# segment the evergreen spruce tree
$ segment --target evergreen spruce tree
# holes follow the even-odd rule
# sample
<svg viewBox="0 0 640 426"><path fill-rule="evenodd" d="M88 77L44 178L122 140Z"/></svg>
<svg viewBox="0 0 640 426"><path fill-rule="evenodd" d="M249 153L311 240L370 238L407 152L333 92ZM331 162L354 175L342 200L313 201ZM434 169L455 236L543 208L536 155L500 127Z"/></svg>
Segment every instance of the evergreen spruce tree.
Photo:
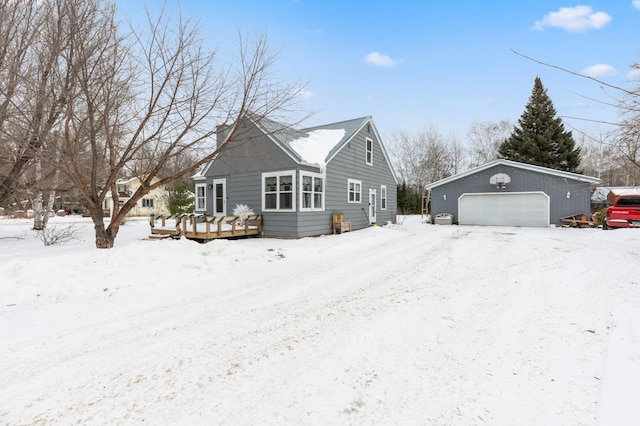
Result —
<svg viewBox="0 0 640 426"><path fill-rule="evenodd" d="M403 182L402 184L397 186L397 206L399 207L401 214L417 214L421 213L421 206L422 200L419 191Z"/></svg>
<svg viewBox="0 0 640 426"><path fill-rule="evenodd" d="M195 210L194 201L194 197L191 191L193 184L187 179L182 179L174 182L169 192L168 208L171 215L191 213Z"/></svg>
<svg viewBox="0 0 640 426"><path fill-rule="evenodd" d="M574 140L570 131L565 131L561 118L556 118L556 111L539 77L536 76L532 93L523 113L509 138L502 143L499 148L499 158L511 160L570 172L579 173L580 159L580 147L576 148Z"/></svg>

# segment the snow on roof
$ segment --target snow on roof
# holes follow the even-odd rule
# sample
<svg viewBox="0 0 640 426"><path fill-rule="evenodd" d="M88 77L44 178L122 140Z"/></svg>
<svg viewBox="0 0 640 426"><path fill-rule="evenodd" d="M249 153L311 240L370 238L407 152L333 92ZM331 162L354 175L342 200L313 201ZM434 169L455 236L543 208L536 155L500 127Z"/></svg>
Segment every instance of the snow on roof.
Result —
<svg viewBox="0 0 640 426"><path fill-rule="evenodd" d="M289 145L301 158L305 162L311 164L316 164L323 168L326 164L326 159L330 152L344 137L346 132L345 129L319 129L317 130L309 131L306 136L298 138L290 142Z"/></svg>
<svg viewBox="0 0 640 426"><path fill-rule="evenodd" d="M128 177L126 178L118 179L116 182L117 185L121 185L128 184L138 178L135 177Z"/></svg>
<svg viewBox="0 0 640 426"><path fill-rule="evenodd" d="M591 198L592 201L597 203L600 202L605 202L608 198L609 193L612 193L616 196L640 193L640 186L633 186L629 187L597 187L594 191Z"/></svg>

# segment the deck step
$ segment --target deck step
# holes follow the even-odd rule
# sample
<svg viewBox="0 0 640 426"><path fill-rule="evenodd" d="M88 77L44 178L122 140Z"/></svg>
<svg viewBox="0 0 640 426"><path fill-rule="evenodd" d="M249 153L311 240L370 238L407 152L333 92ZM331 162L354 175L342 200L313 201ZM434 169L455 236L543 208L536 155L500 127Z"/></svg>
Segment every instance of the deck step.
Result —
<svg viewBox="0 0 640 426"><path fill-rule="evenodd" d="M172 236L168 234L151 234L150 236L149 234L149 239L158 240L169 238Z"/></svg>

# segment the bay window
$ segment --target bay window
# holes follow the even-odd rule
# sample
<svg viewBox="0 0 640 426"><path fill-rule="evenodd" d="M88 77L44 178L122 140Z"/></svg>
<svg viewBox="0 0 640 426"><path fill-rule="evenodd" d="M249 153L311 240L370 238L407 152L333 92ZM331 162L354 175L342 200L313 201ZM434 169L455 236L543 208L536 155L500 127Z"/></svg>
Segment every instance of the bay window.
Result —
<svg viewBox="0 0 640 426"><path fill-rule="evenodd" d="M293 171L288 171L284 172L262 173L262 179L263 211L274 210L294 211L294 205L295 199L294 195L295 179L295 175Z"/></svg>

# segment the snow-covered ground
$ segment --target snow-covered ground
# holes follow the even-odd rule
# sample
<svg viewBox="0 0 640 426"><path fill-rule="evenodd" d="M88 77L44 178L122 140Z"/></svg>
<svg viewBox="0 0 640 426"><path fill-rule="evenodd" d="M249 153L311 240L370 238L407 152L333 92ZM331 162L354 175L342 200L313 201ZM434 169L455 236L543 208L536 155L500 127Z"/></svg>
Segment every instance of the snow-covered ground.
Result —
<svg viewBox="0 0 640 426"><path fill-rule="evenodd" d="M343 424L640 425L640 231L634 230L444 226L422 224L419 216L399 217L398 225L370 228L350 233L297 240L251 239L200 244L185 240L150 240L147 220L130 220L121 229L114 250L94 250L91 222L81 218L53 218L51 226L62 228L72 221L78 238L66 244L46 247L34 237L30 221L0 218L0 424L252 424L339 425Z"/></svg>

